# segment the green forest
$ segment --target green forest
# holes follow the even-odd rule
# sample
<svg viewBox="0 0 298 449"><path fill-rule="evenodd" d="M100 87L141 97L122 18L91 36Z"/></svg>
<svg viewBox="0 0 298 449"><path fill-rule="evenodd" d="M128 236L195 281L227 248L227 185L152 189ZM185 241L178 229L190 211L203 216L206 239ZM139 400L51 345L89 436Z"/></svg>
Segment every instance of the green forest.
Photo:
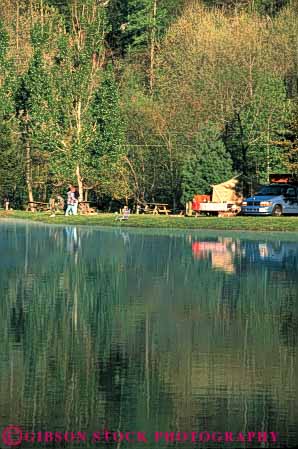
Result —
<svg viewBox="0 0 298 449"><path fill-rule="evenodd" d="M21 208L29 201L48 201L51 196L65 193L69 183L77 186L82 200L91 200L103 209L115 201L135 204L147 201L165 201L177 209L196 194L208 193L211 184L221 182L236 174L241 174L244 182L266 183L270 173L298 172L298 0L292 0L6 0L2 0L0 14L0 201L9 198L12 208Z"/></svg>

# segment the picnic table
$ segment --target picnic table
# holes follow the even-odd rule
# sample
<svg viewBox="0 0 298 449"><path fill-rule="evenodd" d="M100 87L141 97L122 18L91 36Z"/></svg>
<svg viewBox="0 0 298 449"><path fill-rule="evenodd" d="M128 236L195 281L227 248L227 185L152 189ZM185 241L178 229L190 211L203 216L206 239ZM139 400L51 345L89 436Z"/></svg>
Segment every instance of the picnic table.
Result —
<svg viewBox="0 0 298 449"><path fill-rule="evenodd" d="M151 213L154 215L163 214L167 215L172 212L171 211L168 207L168 204L166 203L147 203L148 207L149 205L147 212L145 208L145 213Z"/></svg>
<svg viewBox="0 0 298 449"><path fill-rule="evenodd" d="M86 201L80 201L78 205L78 209L79 213L83 215L86 214L86 215L95 214L96 212L94 208L90 207L90 202Z"/></svg>
<svg viewBox="0 0 298 449"><path fill-rule="evenodd" d="M32 201L27 202L27 206L26 210L29 211L36 212L49 211L50 209L49 203Z"/></svg>

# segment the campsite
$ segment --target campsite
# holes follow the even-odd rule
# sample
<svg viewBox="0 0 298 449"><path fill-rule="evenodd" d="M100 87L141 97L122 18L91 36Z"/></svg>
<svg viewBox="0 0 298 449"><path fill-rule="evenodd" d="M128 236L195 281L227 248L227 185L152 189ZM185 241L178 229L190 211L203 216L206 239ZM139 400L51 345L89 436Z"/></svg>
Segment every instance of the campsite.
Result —
<svg viewBox="0 0 298 449"><path fill-rule="evenodd" d="M1 0L0 26L0 448L133 449L184 449L295 448L298 442L298 300L298 0Z"/></svg>

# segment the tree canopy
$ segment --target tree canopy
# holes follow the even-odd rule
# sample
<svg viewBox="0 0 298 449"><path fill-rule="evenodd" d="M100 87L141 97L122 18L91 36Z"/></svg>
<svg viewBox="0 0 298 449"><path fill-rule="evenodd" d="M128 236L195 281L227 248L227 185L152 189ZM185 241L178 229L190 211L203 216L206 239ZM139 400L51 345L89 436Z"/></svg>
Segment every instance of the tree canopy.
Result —
<svg viewBox="0 0 298 449"><path fill-rule="evenodd" d="M0 15L0 199L9 197L14 207L20 207L30 200L48 200L51 195L64 192L70 182L78 186L81 198L85 199L91 194L94 202L162 200L170 203L172 207L181 206L196 193L209 193L211 184L223 181L234 174L242 173L244 181L267 182L270 172L297 170L298 30L298 0L235 0L231 1L141 0L5 0Z"/></svg>

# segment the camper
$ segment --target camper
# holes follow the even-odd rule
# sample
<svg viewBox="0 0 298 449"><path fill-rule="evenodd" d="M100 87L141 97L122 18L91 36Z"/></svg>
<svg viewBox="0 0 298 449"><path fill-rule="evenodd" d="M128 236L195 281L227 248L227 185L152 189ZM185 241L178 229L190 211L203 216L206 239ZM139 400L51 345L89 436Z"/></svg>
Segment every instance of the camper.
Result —
<svg viewBox="0 0 298 449"><path fill-rule="evenodd" d="M220 184L212 185L212 196L202 195L195 195L192 208L197 215L202 215L233 216L238 214L241 210L241 205L243 197L239 175Z"/></svg>

